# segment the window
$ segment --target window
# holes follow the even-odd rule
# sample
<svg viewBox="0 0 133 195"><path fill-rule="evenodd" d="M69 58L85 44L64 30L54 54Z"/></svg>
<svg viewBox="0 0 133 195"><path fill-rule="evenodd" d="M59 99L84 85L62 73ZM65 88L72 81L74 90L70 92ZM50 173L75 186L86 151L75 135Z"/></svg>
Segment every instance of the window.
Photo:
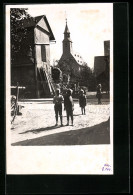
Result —
<svg viewBox="0 0 133 195"><path fill-rule="evenodd" d="M42 61L45 62L46 62L46 50L45 45L41 45L41 53Z"/></svg>

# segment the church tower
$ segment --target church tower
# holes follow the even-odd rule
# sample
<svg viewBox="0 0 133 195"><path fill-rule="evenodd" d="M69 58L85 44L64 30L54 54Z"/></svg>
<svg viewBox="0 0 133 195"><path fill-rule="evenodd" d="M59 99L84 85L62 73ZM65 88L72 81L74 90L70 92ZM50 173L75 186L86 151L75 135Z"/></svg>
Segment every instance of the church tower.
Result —
<svg viewBox="0 0 133 195"><path fill-rule="evenodd" d="M61 57L58 63L58 65L61 71L62 71L62 75L64 75L64 79L63 81L64 83L69 80L69 82L74 83L72 84L77 84L81 78L81 71L83 67L84 69L83 63L84 65L84 61L83 59L79 53L75 52L74 51L72 47L72 41L70 37L70 32L68 28L67 22L67 18L64 32L64 38L62 42L63 46L63 52ZM67 75L67 79L65 80L65 79Z"/></svg>
<svg viewBox="0 0 133 195"><path fill-rule="evenodd" d="M70 32L67 25L67 18L66 20L66 24L64 33L63 48L63 55L68 56L71 52L72 54L72 41L70 37Z"/></svg>

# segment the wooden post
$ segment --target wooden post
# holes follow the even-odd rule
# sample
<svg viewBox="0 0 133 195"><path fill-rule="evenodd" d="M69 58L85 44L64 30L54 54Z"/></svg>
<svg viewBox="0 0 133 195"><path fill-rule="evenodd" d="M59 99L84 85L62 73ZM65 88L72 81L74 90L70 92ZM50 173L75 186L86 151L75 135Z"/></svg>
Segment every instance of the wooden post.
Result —
<svg viewBox="0 0 133 195"><path fill-rule="evenodd" d="M17 81L17 86L16 99L16 104L18 102L19 90L19 86L18 88L19 83Z"/></svg>
<svg viewBox="0 0 133 195"><path fill-rule="evenodd" d="M18 102L19 92L19 86L18 88L19 83L17 81L16 94L16 110L18 115L19 111Z"/></svg>

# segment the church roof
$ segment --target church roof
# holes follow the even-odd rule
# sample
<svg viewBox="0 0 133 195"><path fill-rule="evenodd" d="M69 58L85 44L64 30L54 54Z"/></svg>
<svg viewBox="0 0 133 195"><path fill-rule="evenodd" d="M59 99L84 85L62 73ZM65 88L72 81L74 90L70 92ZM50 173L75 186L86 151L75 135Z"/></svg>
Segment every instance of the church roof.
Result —
<svg viewBox="0 0 133 195"><path fill-rule="evenodd" d="M74 58L79 65L83 65L84 63L84 61L81 55L77 52L72 51L74 52L71 53Z"/></svg>

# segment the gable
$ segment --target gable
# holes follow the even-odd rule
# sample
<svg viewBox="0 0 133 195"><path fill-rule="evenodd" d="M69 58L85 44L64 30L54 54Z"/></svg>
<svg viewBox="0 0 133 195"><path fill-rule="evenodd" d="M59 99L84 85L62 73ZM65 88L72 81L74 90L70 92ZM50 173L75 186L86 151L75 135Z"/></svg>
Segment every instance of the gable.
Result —
<svg viewBox="0 0 133 195"><path fill-rule="evenodd" d="M38 26L42 28L48 32L49 32L48 28L45 21L44 22L44 18L42 18L37 24Z"/></svg>

